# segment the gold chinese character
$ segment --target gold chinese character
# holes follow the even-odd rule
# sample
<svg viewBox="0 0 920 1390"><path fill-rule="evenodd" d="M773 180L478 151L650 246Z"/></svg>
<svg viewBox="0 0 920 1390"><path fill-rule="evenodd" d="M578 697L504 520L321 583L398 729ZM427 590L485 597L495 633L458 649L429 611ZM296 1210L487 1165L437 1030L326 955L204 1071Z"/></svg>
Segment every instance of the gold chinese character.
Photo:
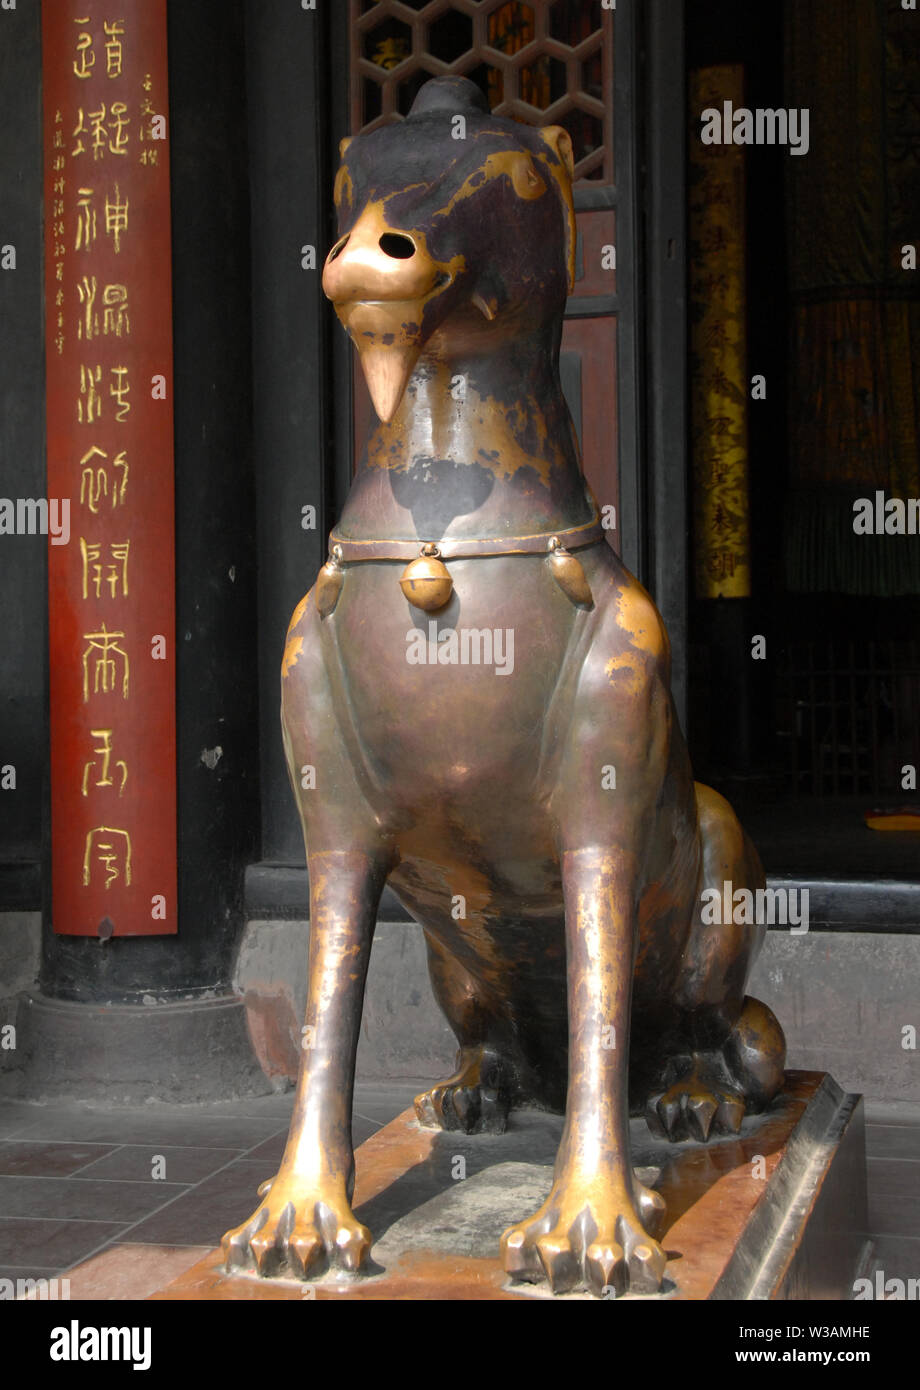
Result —
<svg viewBox="0 0 920 1390"><path fill-rule="evenodd" d="M53 187L53 191L57 194L63 195L65 188L65 179L62 177L54 180Z"/></svg>
<svg viewBox="0 0 920 1390"><path fill-rule="evenodd" d="M96 388L101 380L101 367L81 364L80 373L80 398L77 403L77 417L79 423L90 423L101 417L102 397ZM84 409L83 396L87 397Z"/></svg>
<svg viewBox="0 0 920 1390"><path fill-rule="evenodd" d="M98 110L90 112L91 129L88 133L83 124L83 112L80 108L78 125L73 135L92 134L93 161L98 161L104 157L107 151L112 154L126 156L128 139L125 129L129 123L126 113L127 105L123 102L113 102L107 118L106 104L102 103ZM85 151L81 140L71 153L75 155Z"/></svg>
<svg viewBox="0 0 920 1390"><path fill-rule="evenodd" d="M125 129L129 123L127 115L127 105L123 102L113 102L110 109L110 123L112 128L110 132L108 148L111 154L126 156L128 139Z"/></svg>
<svg viewBox="0 0 920 1390"><path fill-rule="evenodd" d="M89 118L92 123L92 144L94 161L97 161L104 156L108 140L108 132L105 124L106 110L104 102L98 111L89 113Z"/></svg>
<svg viewBox="0 0 920 1390"><path fill-rule="evenodd" d="M122 75L123 48L121 37L125 33L124 20L105 21L103 26L106 37L105 43L107 66L107 77L111 79Z"/></svg>
<svg viewBox="0 0 920 1390"><path fill-rule="evenodd" d="M157 165L158 161L158 155L159 151L154 147L142 151L139 158L140 163L150 166Z"/></svg>
<svg viewBox="0 0 920 1390"><path fill-rule="evenodd" d="M128 596L128 577L127 570L130 541L109 543L110 560L106 562L108 571L103 578L102 542L89 542L80 537L80 548L82 563L82 595L85 600L89 597L89 588L92 587L96 598L102 597L102 587L105 582L109 587L109 598L119 597L118 591L120 585L122 598Z"/></svg>
<svg viewBox="0 0 920 1390"><path fill-rule="evenodd" d="M128 312L127 287L120 284L108 284L104 287L103 296L104 313L103 326L103 333L107 335L111 333L119 337L130 335L130 322Z"/></svg>
<svg viewBox="0 0 920 1390"><path fill-rule="evenodd" d="M131 386L127 379L129 369L125 366L118 366L110 369L111 373L116 379L110 386L110 396L114 398L118 404L115 417L116 422L124 422L131 408L131 403L126 399Z"/></svg>
<svg viewBox="0 0 920 1390"><path fill-rule="evenodd" d="M141 142L151 138L149 126L155 114L151 98L149 94L152 86L148 75L143 84L146 95L141 99L138 137Z"/></svg>
<svg viewBox="0 0 920 1390"><path fill-rule="evenodd" d="M78 79L85 80L91 76L91 71L95 64L95 55L92 50L93 39L91 33L83 32L78 37L76 46L78 55L73 64L73 70ZM76 19L74 23L85 24L90 22L89 17L82 19Z"/></svg>
<svg viewBox="0 0 920 1390"><path fill-rule="evenodd" d="M110 774L113 730L108 729L90 731L92 737L102 739L102 745L91 750L101 759L100 775L92 785L98 787L109 787L114 785L114 780ZM114 764L115 769L122 769L118 796L123 794L128 775L127 763L123 760L117 760ZM91 769L95 768L95 759L85 762L82 783L82 796L88 796L88 781Z"/></svg>
<svg viewBox="0 0 920 1390"><path fill-rule="evenodd" d="M84 123L84 112L82 106L78 110L78 122L72 133L73 137L76 138L76 143L71 152L71 156L74 157L85 153L85 145L80 137L89 134Z"/></svg>
<svg viewBox="0 0 920 1390"><path fill-rule="evenodd" d="M92 205L93 190L89 188L79 188L77 204L78 212L77 230L74 249L77 251L90 249L97 237L97 223L96 212Z"/></svg>
<svg viewBox="0 0 920 1390"><path fill-rule="evenodd" d="M97 281L95 276L89 277L84 275L77 285L78 294L83 311L77 325L78 338L89 340L94 336L98 335L98 316L94 311L94 307L97 288Z"/></svg>
<svg viewBox="0 0 920 1390"><path fill-rule="evenodd" d="M126 286L119 284L106 284L103 289L102 300L104 308L102 331L103 335L128 336L130 332ZM78 337L87 340L99 336L99 316L95 309L97 290L96 276L83 276L76 286L82 308L82 315L77 327Z"/></svg>
<svg viewBox="0 0 920 1390"><path fill-rule="evenodd" d="M82 468L80 502L82 506L87 506L92 515L98 515L101 498L109 495L108 470L100 464L93 466L94 458L108 459L108 455L95 445L79 460ZM124 503L129 467L126 458L126 451L122 450L118 453L113 461L114 468L123 470L120 483L113 482L111 493L111 504L113 509Z"/></svg>
<svg viewBox="0 0 920 1390"><path fill-rule="evenodd" d="M122 659L122 698L127 700L129 691L129 661L126 653L117 644L117 639L123 639L126 634L122 631L109 633L103 623L100 632L82 634L88 645L82 656L83 672L83 693L84 703L89 701L90 687L90 660L93 653L97 653L93 665L93 693L111 693L115 690L116 674L116 663L112 658L112 654Z"/></svg>
<svg viewBox="0 0 920 1390"><path fill-rule="evenodd" d="M121 193L116 183L115 192L115 201L111 202L107 196L105 209L106 221L106 232L114 237L114 247L116 254L120 252L120 234L128 228L128 209L129 205L127 199L122 204L119 200Z"/></svg>
<svg viewBox="0 0 920 1390"><path fill-rule="evenodd" d="M131 885L131 840L128 831L102 826L87 831L83 864L83 886L90 886L93 862L101 865L106 873L105 887L106 891L114 881L123 875L125 886ZM119 836L122 871L118 869L119 857L119 849L115 847Z"/></svg>

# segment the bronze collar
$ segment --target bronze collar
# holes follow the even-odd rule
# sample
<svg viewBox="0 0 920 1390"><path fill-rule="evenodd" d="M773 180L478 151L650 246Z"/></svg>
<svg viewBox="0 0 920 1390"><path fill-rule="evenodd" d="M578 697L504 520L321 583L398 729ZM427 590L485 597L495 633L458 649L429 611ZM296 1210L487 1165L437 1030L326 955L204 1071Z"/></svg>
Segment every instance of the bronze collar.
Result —
<svg viewBox="0 0 920 1390"><path fill-rule="evenodd" d="M539 533L535 535L473 539L448 537L436 542L426 542L422 540L352 540L339 537L333 530L329 538L329 552L336 560L348 563L366 560L411 560L423 553L436 556L443 560L508 554L539 553L545 554L560 549L569 551L594 544L603 539L604 531L599 518L595 517L591 522L560 531Z"/></svg>

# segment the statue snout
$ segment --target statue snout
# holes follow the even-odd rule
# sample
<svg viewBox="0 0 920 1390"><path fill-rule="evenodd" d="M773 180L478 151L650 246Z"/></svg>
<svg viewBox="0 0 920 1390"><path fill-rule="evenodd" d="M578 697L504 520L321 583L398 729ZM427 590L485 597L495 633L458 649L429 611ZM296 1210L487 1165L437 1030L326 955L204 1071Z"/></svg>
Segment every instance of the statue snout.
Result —
<svg viewBox="0 0 920 1390"><path fill-rule="evenodd" d="M366 209L349 233L333 246L326 260L322 281L324 292L337 306L353 302L408 301L424 301L431 292L445 284L448 278L427 252L422 238L411 231L395 230L386 225L379 208Z"/></svg>

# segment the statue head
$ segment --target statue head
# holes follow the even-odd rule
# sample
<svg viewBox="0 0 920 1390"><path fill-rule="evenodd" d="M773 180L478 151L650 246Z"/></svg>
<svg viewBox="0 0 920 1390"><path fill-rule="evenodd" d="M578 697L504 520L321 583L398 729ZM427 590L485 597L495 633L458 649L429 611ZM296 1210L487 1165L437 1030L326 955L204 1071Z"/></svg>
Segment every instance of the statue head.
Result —
<svg viewBox="0 0 920 1390"><path fill-rule="evenodd" d="M560 319L574 278L575 226L571 187L574 166L568 132L557 126L537 128L491 115L480 89L463 77L434 78L421 88L406 120L341 142L342 162L334 185L340 236L326 259L322 286L357 346L377 413L382 420L391 420L422 351L437 331L469 341L478 333L484 347L502 339L529 331L537 322Z"/></svg>

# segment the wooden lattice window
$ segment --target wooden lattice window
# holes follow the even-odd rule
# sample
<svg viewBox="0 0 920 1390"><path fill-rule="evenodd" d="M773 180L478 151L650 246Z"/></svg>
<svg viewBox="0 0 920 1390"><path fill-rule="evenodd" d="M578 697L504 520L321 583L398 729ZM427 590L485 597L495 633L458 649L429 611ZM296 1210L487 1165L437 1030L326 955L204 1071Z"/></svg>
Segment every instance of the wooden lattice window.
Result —
<svg viewBox="0 0 920 1390"><path fill-rule="evenodd" d="M612 102L604 97L612 88L613 12L598 0L536 0L532 4L493 0L351 0L351 130L364 132L405 117L421 85L433 75L466 75L484 90L494 113L538 125L563 125L572 139L576 163L576 180L613 182Z"/></svg>

